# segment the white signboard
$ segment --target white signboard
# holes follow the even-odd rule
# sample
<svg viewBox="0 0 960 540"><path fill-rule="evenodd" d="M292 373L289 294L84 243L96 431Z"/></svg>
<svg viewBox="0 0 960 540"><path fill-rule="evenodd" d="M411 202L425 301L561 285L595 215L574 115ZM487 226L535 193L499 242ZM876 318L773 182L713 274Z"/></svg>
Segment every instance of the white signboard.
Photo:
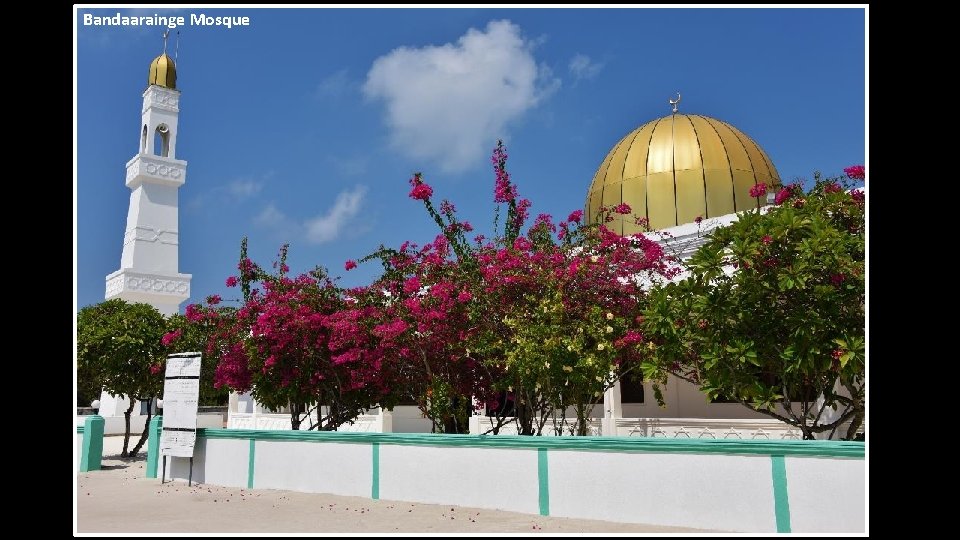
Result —
<svg viewBox="0 0 960 540"><path fill-rule="evenodd" d="M201 366L201 353L196 352L174 354L167 357L163 398L163 413L162 432L160 440L160 451L164 456L192 457L196 438L200 370Z"/></svg>

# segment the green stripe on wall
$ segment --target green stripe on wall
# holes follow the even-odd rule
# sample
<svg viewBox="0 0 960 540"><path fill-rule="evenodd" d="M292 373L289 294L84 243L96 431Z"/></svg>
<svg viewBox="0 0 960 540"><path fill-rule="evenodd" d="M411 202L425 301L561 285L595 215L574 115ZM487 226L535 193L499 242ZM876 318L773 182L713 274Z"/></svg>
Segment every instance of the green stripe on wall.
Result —
<svg viewBox="0 0 960 540"><path fill-rule="evenodd" d="M379 456L379 443L372 443L372 483L371 498L375 500L379 499L379 467L380 463Z"/></svg>
<svg viewBox="0 0 960 540"><path fill-rule="evenodd" d="M785 466L785 458L781 455L771 455L774 499L777 533L791 533L790 513L787 486L787 480Z"/></svg>
<svg viewBox="0 0 960 540"><path fill-rule="evenodd" d="M251 438L249 441L248 466L248 475L247 488L251 490L254 486L255 458L255 439Z"/></svg>
<svg viewBox="0 0 960 540"><path fill-rule="evenodd" d="M549 478L548 463L547 448L538 448L538 469L539 491L539 511L542 516L550 516L549 503Z"/></svg>
<svg viewBox="0 0 960 540"><path fill-rule="evenodd" d="M430 446L456 446L463 447L548 449L555 450L713 454L747 454L764 455L842 457L863 459L865 455L865 443L852 441L800 440L679 439L669 439L630 437L533 437L529 436L387 433L371 433L222 429L198 429L198 436L213 439L255 439L259 440L367 444L375 443L395 445Z"/></svg>

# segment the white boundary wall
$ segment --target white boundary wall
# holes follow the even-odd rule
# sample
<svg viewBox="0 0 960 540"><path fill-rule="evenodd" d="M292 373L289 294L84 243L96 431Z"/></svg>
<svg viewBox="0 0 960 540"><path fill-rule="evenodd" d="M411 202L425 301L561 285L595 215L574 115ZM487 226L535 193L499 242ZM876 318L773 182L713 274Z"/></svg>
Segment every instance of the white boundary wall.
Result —
<svg viewBox="0 0 960 540"><path fill-rule="evenodd" d="M866 532L865 443L829 441L709 440L675 440L617 437L541 437L357 433L208 429L199 431L193 467L193 482L239 487L281 489L414 502L458 505L566 517L744 532ZM189 459L171 457L166 478L187 481Z"/></svg>

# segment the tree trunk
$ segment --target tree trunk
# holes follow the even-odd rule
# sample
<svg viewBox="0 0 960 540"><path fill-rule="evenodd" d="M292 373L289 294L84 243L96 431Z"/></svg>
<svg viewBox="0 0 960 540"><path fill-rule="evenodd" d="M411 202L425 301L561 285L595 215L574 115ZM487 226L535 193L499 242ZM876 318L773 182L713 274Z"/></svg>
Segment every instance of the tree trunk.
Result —
<svg viewBox="0 0 960 540"><path fill-rule="evenodd" d="M577 420L578 423L577 428L577 436L584 436L588 435L588 421L587 414L588 406L585 404L577 404L576 408ZM589 407L592 411L592 403Z"/></svg>
<svg viewBox="0 0 960 540"><path fill-rule="evenodd" d="M147 440L149 435L149 426L152 415L152 407L153 397L150 397L150 406L148 406L148 414L139 441L131 451L128 457L135 457L144 444Z"/></svg>
<svg viewBox="0 0 960 540"><path fill-rule="evenodd" d="M288 402L290 408L291 422L291 430L299 430L301 422L300 415L302 411L302 406L293 404Z"/></svg>
<svg viewBox="0 0 960 540"><path fill-rule="evenodd" d="M339 403L335 397L331 397L330 403L328 406L328 414L327 421L323 428L323 431L336 431L339 424L341 415Z"/></svg>
<svg viewBox="0 0 960 540"><path fill-rule="evenodd" d="M850 425L844 438L844 440L855 440L857 432L862 423L863 417L863 412L858 412L852 419Z"/></svg>
<svg viewBox="0 0 960 540"><path fill-rule="evenodd" d="M128 397L130 405L124 414L125 420L125 429L123 447L121 457L128 457L128 447L130 435L131 421L131 414L136 402L133 396Z"/></svg>
<svg viewBox="0 0 960 540"><path fill-rule="evenodd" d="M519 435L534 435L532 424L533 424L533 416L532 405L526 399L522 399L516 404L517 408Z"/></svg>

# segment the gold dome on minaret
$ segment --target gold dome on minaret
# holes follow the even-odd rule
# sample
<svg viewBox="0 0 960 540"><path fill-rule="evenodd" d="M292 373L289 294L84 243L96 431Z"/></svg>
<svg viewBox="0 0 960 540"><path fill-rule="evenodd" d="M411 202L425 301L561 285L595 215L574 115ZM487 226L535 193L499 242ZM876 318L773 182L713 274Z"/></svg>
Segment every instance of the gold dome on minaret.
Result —
<svg viewBox="0 0 960 540"><path fill-rule="evenodd" d="M693 222L699 217L712 218L757 207L767 203L749 195L750 188L758 183L765 183L770 190L781 185L779 174L766 153L749 137L728 123L707 116L673 113L640 126L621 139L610 151L599 167L589 188L585 208L588 222L597 221L600 206L610 207L625 203L631 207L634 215L648 218L651 229L660 229ZM642 231L632 216L613 215L616 220L606 225L616 232L626 235Z"/></svg>
<svg viewBox="0 0 960 540"><path fill-rule="evenodd" d="M176 89L176 78L177 80L176 66L174 60L164 52L151 62L148 78L148 85L157 85L172 89Z"/></svg>

